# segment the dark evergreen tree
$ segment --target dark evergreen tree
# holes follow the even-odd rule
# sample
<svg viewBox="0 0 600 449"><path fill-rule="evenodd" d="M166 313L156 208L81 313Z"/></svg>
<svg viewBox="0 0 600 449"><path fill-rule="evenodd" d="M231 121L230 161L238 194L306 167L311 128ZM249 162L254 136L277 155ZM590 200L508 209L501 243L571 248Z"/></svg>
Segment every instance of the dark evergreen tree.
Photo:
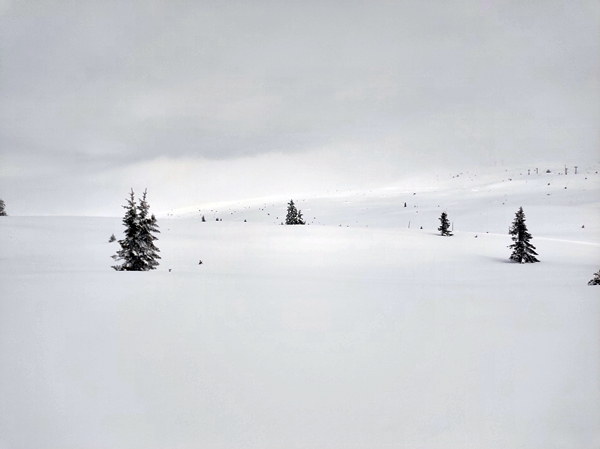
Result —
<svg viewBox="0 0 600 449"><path fill-rule="evenodd" d="M127 204L123 207L126 211L122 222L126 229L124 230L125 237L118 241L121 248L112 258L117 261L123 260L122 264L111 266L118 271L141 271L143 265L140 260L141 248L137 237L139 233L139 226L138 213L133 190L131 190L129 199L127 199Z"/></svg>
<svg viewBox="0 0 600 449"><path fill-rule="evenodd" d="M531 234L528 231L525 222L526 221L522 206L516 213L515 218L509 230L509 233L514 243L507 247L513 250L513 251L509 259L519 263L534 263L540 261L534 256L537 256L536 248L529 242L532 238Z"/></svg>
<svg viewBox="0 0 600 449"><path fill-rule="evenodd" d="M0 199L0 216L7 216L7 214L5 210L5 204L4 200Z"/></svg>
<svg viewBox="0 0 600 449"><path fill-rule="evenodd" d="M303 216L301 210L298 210L297 217L297 223L295 224L304 225L305 225L305 220L304 222Z"/></svg>
<svg viewBox="0 0 600 449"><path fill-rule="evenodd" d="M159 232L157 223L154 215L148 216L149 210L149 206L146 200L146 190L139 205L135 202L133 189L131 190L127 204L123 206L126 210L123 220L125 237L117 242L122 246L112 258L117 261L124 261L120 264L111 267L118 271L147 271L155 269L158 265L157 259L160 259L157 253L160 252L153 242L158 239L151 233Z"/></svg>
<svg viewBox="0 0 600 449"><path fill-rule="evenodd" d="M147 190L145 190L138 206L139 229L140 233L139 234L140 245L143 251L141 257L144 263L145 269L141 271L146 271L155 269L159 264L157 260L162 258L157 253L161 251L154 245L154 241L159 240L153 233L160 233L154 213L149 215L149 205L146 200L147 194Z"/></svg>
<svg viewBox="0 0 600 449"><path fill-rule="evenodd" d="M288 204L285 225L304 225L305 223L303 219L301 211L298 211L292 199Z"/></svg>
<svg viewBox="0 0 600 449"><path fill-rule="evenodd" d="M114 232L109 239L109 241L107 242L111 243L115 241L116 241L116 236L115 238Z"/></svg>
<svg viewBox="0 0 600 449"><path fill-rule="evenodd" d="M202 222L206 222L205 217L203 214L201 220Z"/></svg>
<svg viewBox="0 0 600 449"><path fill-rule="evenodd" d="M288 225L292 225L296 224L297 216L297 210L293 201L294 200L290 200L287 207L287 211L285 224Z"/></svg>
<svg viewBox="0 0 600 449"><path fill-rule="evenodd" d="M595 273L593 278L588 282L588 285L600 285L600 269L599 271Z"/></svg>
<svg viewBox="0 0 600 449"><path fill-rule="evenodd" d="M441 224L439 228L438 227L438 231L440 231L442 236L453 236L452 232L449 231L450 225L446 212L442 212L442 213L439 219Z"/></svg>

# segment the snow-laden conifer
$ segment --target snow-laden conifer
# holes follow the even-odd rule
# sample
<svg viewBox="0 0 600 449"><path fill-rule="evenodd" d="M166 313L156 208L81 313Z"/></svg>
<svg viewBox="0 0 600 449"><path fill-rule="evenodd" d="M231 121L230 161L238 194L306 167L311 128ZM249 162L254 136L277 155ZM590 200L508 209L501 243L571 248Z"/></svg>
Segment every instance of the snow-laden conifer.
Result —
<svg viewBox="0 0 600 449"><path fill-rule="evenodd" d="M449 231L450 225L450 223L447 217L447 213L443 211L439 219L441 224L439 228L438 227L438 231L440 231L442 236L453 236L452 232Z"/></svg>
<svg viewBox="0 0 600 449"><path fill-rule="evenodd" d="M159 264L157 260L162 258L157 253L161 251L154 245L154 241L159 240L153 233L160 233L154 214L149 215L149 205L146 200L147 194L147 190L145 190L138 206L139 234L140 245L142 248L142 252L141 257L144 263L145 269L141 271L146 271L155 269Z"/></svg>
<svg viewBox="0 0 600 449"><path fill-rule="evenodd" d="M507 247L513 250L513 251L509 259L519 263L534 263L540 261L534 256L537 256L536 248L529 242L532 238L531 234L529 233L525 224L525 215L522 207L515 213L515 218L509 230L509 233L514 243Z"/></svg>
<svg viewBox="0 0 600 449"><path fill-rule="evenodd" d="M304 225L305 223L301 210L298 210L297 217L297 223L295 224Z"/></svg>
<svg viewBox="0 0 600 449"><path fill-rule="evenodd" d="M4 200L0 199L0 216L7 216L7 214L5 210L5 204Z"/></svg>
<svg viewBox="0 0 600 449"><path fill-rule="evenodd" d="M120 264L111 267L118 271L146 271L155 269L158 265L157 259L160 259L157 253L160 252L153 242L158 239L152 234L159 231L154 215L148 216L149 210L149 206L146 200L146 190L139 205L136 203L133 190L131 190L129 199L127 199L127 204L123 206L126 210L123 220L125 237L117 242L122 247L112 258L117 261L124 261Z"/></svg>
<svg viewBox="0 0 600 449"><path fill-rule="evenodd" d="M287 207L287 212L285 224L288 225L305 225L301 211L297 210L297 209L293 201L294 200L290 200Z"/></svg>
<svg viewBox="0 0 600 449"><path fill-rule="evenodd" d="M291 225L296 224L297 216L297 210L293 201L294 200L290 200L287 207L287 212L285 224L287 225Z"/></svg>
<svg viewBox="0 0 600 449"><path fill-rule="evenodd" d="M118 241L121 248L112 258L117 261L123 260L122 264L111 266L118 271L141 271L142 267L140 256L142 250L139 244L138 236L139 234L139 224L138 213L133 190L131 190L126 206L122 206L126 211L122 222L126 229L124 230L125 237Z"/></svg>

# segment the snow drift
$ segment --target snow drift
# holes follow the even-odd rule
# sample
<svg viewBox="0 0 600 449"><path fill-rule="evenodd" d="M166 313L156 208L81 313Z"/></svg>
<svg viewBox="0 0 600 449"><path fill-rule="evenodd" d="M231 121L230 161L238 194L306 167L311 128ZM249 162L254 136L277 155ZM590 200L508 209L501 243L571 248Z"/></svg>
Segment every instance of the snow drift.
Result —
<svg viewBox="0 0 600 449"><path fill-rule="evenodd" d="M546 196L547 179L500 181L500 172L457 185L454 177L417 189L337 194L297 203L307 218L317 217L325 226L278 226L269 213L286 213L274 203L239 202L221 222L199 220L214 204L168 214L159 219L161 264L155 272L114 272L110 257L118 247L107 239L122 232L120 218L74 217L2 217L0 225L0 448L195 448L199 447L306 448L400 447L455 448L597 448L600 443L600 289L586 285L600 262L598 215L598 175L563 177L572 183ZM507 229L519 204L524 207L541 263L529 265L510 264ZM457 224L454 237L440 237L435 230L441 209ZM417 207L403 207L404 198ZM360 195L362 204L350 207Z"/></svg>

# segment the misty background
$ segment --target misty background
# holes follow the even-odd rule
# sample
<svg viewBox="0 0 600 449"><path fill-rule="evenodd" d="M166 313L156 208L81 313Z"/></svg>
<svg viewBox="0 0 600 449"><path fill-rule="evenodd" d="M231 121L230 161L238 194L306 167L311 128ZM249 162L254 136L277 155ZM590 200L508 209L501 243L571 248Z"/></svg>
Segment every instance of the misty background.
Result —
<svg viewBox="0 0 600 449"><path fill-rule="evenodd" d="M0 1L0 193L10 215L120 215L126 194L132 186L137 194L147 187L153 212L207 202L378 185L435 170L509 164L525 165L546 162L583 166L598 161L600 110L600 4L596 1L395 1L370 2L66 1Z"/></svg>

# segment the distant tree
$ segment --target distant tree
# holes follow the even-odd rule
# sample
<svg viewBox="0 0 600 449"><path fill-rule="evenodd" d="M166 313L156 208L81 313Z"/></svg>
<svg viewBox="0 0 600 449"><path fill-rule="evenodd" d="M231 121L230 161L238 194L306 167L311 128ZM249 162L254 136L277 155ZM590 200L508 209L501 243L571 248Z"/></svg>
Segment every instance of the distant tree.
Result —
<svg viewBox="0 0 600 449"><path fill-rule="evenodd" d="M305 223L305 219L304 221L303 216L301 210L298 210L297 218L297 222L296 224L304 225Z"/></svg>
<svg viewBox="0 0 600 449"><path fill-rule="evenodd" d="M595 273L593 278L588 282L588 285L600 285L600 269L599 271Z"/></svg>
<svg viewBox="0 0 600 449"><path fill-rule="evenodd" d="M118 271L147 271L155 269L159 265L156 259L160 259L157 253L160 252L153 242L158 239L152 234L159 231L154 214L149 216L149 206L146 200L146 190L144 193L139 205L136 203L133 190L131 190L127 204L123 207L126 211L123 220L125 237L117 242L122 246L112 258L117 261L123 261L122 264L112 266L112 268Z"/></svg>
<svg viewBox="0 0 600 449"><path fill-rule="evenodd" d="M109 243L113 243L112 242L116 241L116 236L115 238L114 232L110 237L109 239Z"/></svg>
<svg viewBox="0 0 600 449"><path fill-rule="evenodd" d="M522 206L516 213L515 218L509 230L509 233L514 243L507 247L513 250L513 251L509 259L519 263L534 263L540 261L534 256L537 256L536 248L529 242L532 238L531 234L528 231L525 222L526 221Z"/></svg>
<svg viewBox="0 0 600 449"><path fill-rule="evenodd" d="M205 217L203 214L201 220L202 222L206 222Z"/></svg>
<svg viewBox="0 0 600 449"><path fill-rule="evenodd" d="M442 212L442 213L439 219L441 224L439 228L438 227L438 231L440 231L442 236L453 236L452 232L449 231L450 225L446 212Z"/></svg>
<svg viewBox="0 0 600 449"><path fill-rule="evenodd" d="M5 204L4 200L0 199L0 216L7 216L7 214L5 210Z"/></svg>
<svg viewBox="0 0 600 449"><path fill-rule="evenodd" d="M293 201L291 199L287 206L286 225L294 225L296 224L297 216L297 210Z"/></svg>
<svg viewBox="0 0 600 449"><path fill-rule="evenodd" d="M293 201L294 200L290 200L287 207L287 212L285 224L288 225L305 225L301 211L298 211Z"/></svg>

